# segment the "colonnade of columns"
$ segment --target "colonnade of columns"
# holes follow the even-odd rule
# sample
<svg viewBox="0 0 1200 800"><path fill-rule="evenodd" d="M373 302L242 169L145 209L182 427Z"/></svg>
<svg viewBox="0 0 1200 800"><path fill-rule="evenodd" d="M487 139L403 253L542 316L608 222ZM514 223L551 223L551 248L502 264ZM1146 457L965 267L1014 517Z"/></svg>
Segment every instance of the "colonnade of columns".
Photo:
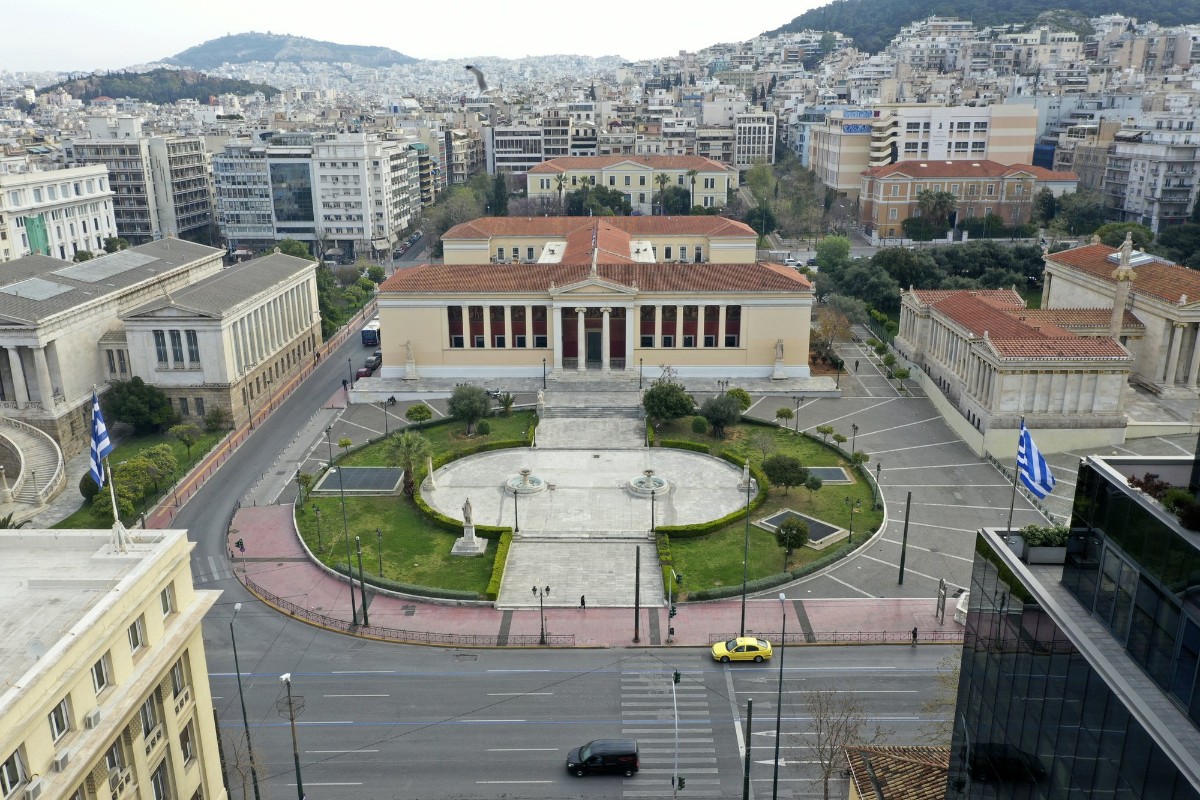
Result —
<svg viewBox="0 0 1200 800"><path fill-rule="evenodd" d="M55 386L52 380L45 346L33 346L17 345L6 347L8 367L7 376L8 380L4 382L5 400L20 409L40 406L46 408L52 408ZM22 355L23 350L32 353L35 384L31 386L26 371L26 362ZM11 394L7 391L11 385Z"/></svg>
<svg viewBox="0 0 1200 800"><path fill-rule="evenodd" d="M300 284L285 292L233 322L229 330L236 368L239 374L246 372L254 365L262 363L278 352L311 326L312 316L311 297L306 284Z"/></svg>

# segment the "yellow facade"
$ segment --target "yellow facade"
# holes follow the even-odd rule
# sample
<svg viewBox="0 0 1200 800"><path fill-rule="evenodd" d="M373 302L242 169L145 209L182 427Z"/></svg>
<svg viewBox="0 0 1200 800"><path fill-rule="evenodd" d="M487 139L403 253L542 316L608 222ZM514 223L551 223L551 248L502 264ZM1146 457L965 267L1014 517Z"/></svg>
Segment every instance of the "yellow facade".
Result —
<svg viewBox="0 0 1200 800"><path fill-rule="evenodd" d="M111 531L22 531L0 531L0 598L10 621L0 651L0 674L7 689L0 696L0 797L94 800L116 798L225 798L200 621L221 593L194 590L188 561L193 545L182 531L154 531L152 536L135 536L122 553L111 543Z"/></svg>

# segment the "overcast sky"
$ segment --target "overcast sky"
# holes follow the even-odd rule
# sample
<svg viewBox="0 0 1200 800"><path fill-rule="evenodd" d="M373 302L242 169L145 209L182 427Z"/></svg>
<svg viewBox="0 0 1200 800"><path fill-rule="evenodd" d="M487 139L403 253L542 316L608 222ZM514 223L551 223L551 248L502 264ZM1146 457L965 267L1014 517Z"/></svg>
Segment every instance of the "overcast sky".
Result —
<svg viewBox="0 0 1200 800"><path fill-rule="evenodd" d="M58 0L54 2L0 2L0 70L78 70L113 69L157 60L226 34L253 31L290 34L339 43L389 47L416 58L451 59L488 55L510 58L565 53L638 59L696 50L715 43L744 40L784 24L807 9L825 4L823 0L754 0L745 3L726 0L655 0L621 3L573 2L566 0L454 0L445 3L366 0L347 3L318 3L290 0L206 0L202 2L175 2L160 0Z"/></svg>

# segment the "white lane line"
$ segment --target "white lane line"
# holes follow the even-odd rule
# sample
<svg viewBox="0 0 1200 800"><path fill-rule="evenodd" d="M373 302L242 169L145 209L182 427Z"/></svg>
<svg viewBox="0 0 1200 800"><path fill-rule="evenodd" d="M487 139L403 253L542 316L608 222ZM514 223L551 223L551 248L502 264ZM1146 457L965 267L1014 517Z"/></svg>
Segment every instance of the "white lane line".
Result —
<svg viewBox="0 0 1200 800"><path fill-rule="evenodd" d="M981 510L997 511L997 507L993 506L978 506L957 504L945 503L914 503L913 506L920 506L938 508L963 508ZM1016 511L1024 511L1034 513L1038 513L1033 509L1028 507L1022 508L1017 506Z"/></svg>
<svg viewBox="0 0 1200 800"><path fill-rule="evenodd" d="M899 467L889 468L889 472L894 472L908 470L923 470L949 468L969 467L976 466L993 466L988 462L971 462L967 463L951 464L937 465L936 467L927 465Z"/></svg>
<svg viewBox="0 0 1200 800"><path fill-rule="evenodd" d="M301 721L297 720L295 724L307 726L332 725L336 725L353 724L353 721Z"/></svg>
<svg viewBox="0 0 1200 800"><path fill-rule="evenodd" d="M923 424L935 421L940 421L942 418L938 416L912 422L892 427L859 434L859 438L865 438L870 436L901 429L910 426Z"/></svg>
<svg viewBox="0 0 1200 800"><path fill-rule="evenodd" d="M527 720L521 719L462 719L461 722L470 723L523 723Z"/></svg>
<svg viewBox="0 0 1200 800"><path fill-rule="evenodd" d="M378 674L389 675L398 674L393 670L361 670L339 671L334 670L329 674L356 675L376 675Z"/></svg>
<svg viewBox="0 0 1200 800"><path fill-rule="evenodd" d="M514 673L518 674L525 673L542 673L551 671L546 669L488 669L487 672L492 673Z"/></svg>
<svg viewBox="0 0 1200 800"><path fill-rule="evenodd" d="M963 488L963 484L959 483L951 484L927 484L923 483L915 484L899 484L889 483L883 488L888 489L927 488L952 488L959 489ZM970 488L1011 488L1012 484L1008 482L998 484L970 484ZM1056 483L1061 483L1061 481L1056 481Z"/></svg>
<svg viewBox="0 0 1200 800"><path fill-rule="evenodd" d="M916 693L920 690L865 690L831 690L835 693L856 694L879 694L902 693ZM737 694L776 694L778 689L764 689L762 690L739 690ZM782 694L810 694L812 690L785 690Z"/></svg>
<svg viewBox="0 0 1200 800"><path fill-rule="evenodd" d="M936 551L929 548L918 546L910 543L906 545L908 548L930 553L949 558L960 560L969 563L973 563L974 559L955 555L940 551ZM892 544L904 546L901 541L896 540L884 537L882 540Z"/></svg>
<svg viewBox="0 0 1200 800"><path fill-rule="evenodd" d="M850 412L841 416L832 418L818 424L826 425L856 416L856 415L870 411L874 409L893 402L899 398L892 398L866 407L857 411ZM815 430L816 424L805 428L806 431Z"/></svg>
<svg viewBox="0 0 1200 800"><path fill-rule="evenodd" d="M388 694L326 694L322 697L329 698L386 698L391 696Z"/></svg>
<svg viewBox="0 0 1200 800"><path fill-rule="evenodd" d="M380 751L376 749L362 749L360 750L306 750L305 753L312 754L337 754L360 753L376 753Z"/></svg>
<svg viewBox="0 0 1200 800"><path fill-rule="evenodd" d="M364 784L361 782L326 782L322 783L308 783L307 786L360 786ZM288 783L287 786L296 786L296 783Z"/></svg>
<svg viewBox="0 0 1200 800"><path fill-rule="evenodd" d="M906 567L905 574L913 574L927 579L936 583L942 579L937 577ZM862 554L862 557L898 569L899 565L891 562L876 558L867 554ZM953 585L948 582L947 586Z"/></svg>
<svg viewBox="0 0 1200 800"><path fill-rule="evenodd" d="M878 455L899 452L906 452L912 450L948 445L964 444L961 440L951 440L947 441L897 448L890 450L885 450L875 451L872 455Z"/></svg>
<svg viewBox="0 0 1200 800"><path fill-rule="evenodd" d="M947 526L936 525L928 523L923 523L914 521L910 521L910 526L933 528L934 529L973 534L978 532L978 529L965 529ZM891 520L893 522L903 523L903 518Z"/></svg>
<svg viewBox="0 0 1200 800"><path fill-rule="evenodd" d="M218 700L223 699L223 696L210 696L210 699L214 700Z"/></svg>
<svg viewBox="0 0 1200 800"><path fill-rule="evenodd" d="M511 784L550 784L556 782L551 780L485 780L483 781L476 781L477 784L502 784L506 785Z"/></svg>
<svg viewBox="0 0 1200 800"><path fill-rule="evenodd" d="M485 751L488 752L555 752L561 748L490 748Z"/></svg>
<svg viewBox="0 0 1200 800"><path fill-rule="evenodd" d="M1159 441L1176 448L1186 455L1194 455L1193 451L1182 447L1176 443L1168 441L1162 437L1154 437Z"/></svg>
<svg viewBox="0 0 1200 800"><path fill-rule="evenodd" d="M862 594L867 597L877 599L875 595L869 593L835 576L831 573L825 573L824 577L830 578L836 582Z"/></svg>
<svg viewBox="0 0 1200 800"><path fill-rule="evenodd" d="M552 696L553 692L510 692L508 693L488 693L487 696L497 697L518 696Z"/></svg>
<svg viewBox="0 0 1200 800"><path fill-rule="evenodd" d="M430 404L426 401L421 401L430 408L433 412L439 416L444 418L447 415L443 413L438 409Z"/></svg>

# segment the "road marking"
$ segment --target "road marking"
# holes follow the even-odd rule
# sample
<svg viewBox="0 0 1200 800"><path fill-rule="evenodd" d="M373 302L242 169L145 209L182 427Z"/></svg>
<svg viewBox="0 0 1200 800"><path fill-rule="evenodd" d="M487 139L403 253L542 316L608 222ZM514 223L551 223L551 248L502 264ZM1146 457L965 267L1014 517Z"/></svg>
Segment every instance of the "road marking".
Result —
<svg viewBox="0 0 1200 800"><path fill-rule="evenodd" d="M297 725L313 726L318 725L339 725L354 724L353 721L295 721Z"/></svg>
<svg viewBox="0 0 1200 800"><path fill-rule="evenodd" d="M309 783L308 786L360 786L364 784L360 782L328 782L324 783ZM288 783L287 786L296 786L296 783Z"/></svg>
<svg viewBox="0 0 1200 800"><path fill-rule="evenodd" d="M552 696L553 692L510 692L508 693L488 693L487 696L501 697L512 696Z"/></svg>
<svg viewBox="0 0 1200 800"><path fill-rule="evenodd" d="M523 719L482 719L478 720L470 719L464 719L459 721L467 724L488 723L523 723L527 721Z"/></svg>
<svg viewBox="0 0 1200 800"><path fill-rule="evenodd" d="M556 752L561 748L490 748L485 751L488 752Z"/></svg>
<svg viewBox="0 0 1200 800"><path fill-rule="evenodd" d="M917 693L919 690L830 690L834 693L859 694L898 693ZM739 690L737 694L776 694L778 689L764 689L762 690ZM788 690L781 692L784 694L809 694L812 690Z"/></svg>
<svg viewBox="0 0 1200 800"><path fill-rule="evenodd" d="M933 524L910 521L910 526L917 526L926 527L949 531L974 534L977 533L978 529L965 529L947 526L933 525Z"/></svg>
<svg viewBox="0 0 1200 800"><path fill-rule="evenodd" d="M876 451L871 455L876 455L899 452L906 452L911 450L948 445L963 444L962 440L954 440L897 448L890 450L884 450Z"/></svg>
<svg viewBox="0 0 1200 800"><path fill-rule="evenodd" d="M327 694L322 697L329 698L384 698L391 696L388 694Z"/></svg>
<svg viewBox="0 0 1200 800"><path fill-rule="evenodd" d="M942 418L938 416L912 422L867 433L858 434L863 438L881 433L897 430L909 426L923 424L935 421L940 421Z"/></svg>
<svg viewBox="0 0 1200 800"><path fill-rule="evenodd" d="M869 598L875 598L877 597L845 581L838 578L831 573L827 573L823 576L834 580L834 581L858 592Z"/></svg>
<svg viewBox="0 0 1200 800"><path fill-rule="evenodd" d="M359 750L306 750L305 753L312 754L335 754L358 753L376 753L380 751L376 749L361 749Z"/></svg>
<svg viewBox="0 0 1200 800"><path fill-rule="evenodd" d="M876 404L870 405L858 411L850 412L841 416L832 418L827 420L823 423L817 423L826 425L852 417L858 414L867 412L883 405L888 404L899 398L891 398ZM805 431L815 430L816 425L805 427Z"/></svg>
<svg viewBox="0 0 1200 800"><path fill-rule="evenodd" d="M556 782L551 780L486 780L482 781L476 781L477 784L550 784Z"/></svg>
<svg viewBox="0 0 1200 800"><path fill-rule="evenodd" d="M393 670L353 670L351 671L331 671L330 674L335 675L374 675L379 674L392 675L397 673Z"/></svg>
<svg viewBox="0 0 1200 800"><path fill-rule="evenodd" d="M547 669L488 669L487 672L492 673L514 673L518 674L523 673L540 673L551 672Z"/></svg>
<svg viewBox="0 0 1200 800"><path fill-rule="evenodd" d="M906 568L905 575L911 574L919 576L935 582L942 580L942 579L910 568ZM899 568L899 565L880 559L874 557L864 553L861 557L892 567Z"/></svg>
<svg viewBox="0 0 1200 800"><path fill-rule="evenodd" d="M978 466L986 466L991 467L990 462L970 462L966 463L938 465L937 468L952 468ZM889 468L889 472L894 472L906 470L927 470L935 468L927 465L919 466L897 467Z"/></svg>
<svg viewBox="0 0 1200 800"><path fill-rule="evenodd" d="M890 483L884 488L891 489L924 488L962 488L962 484L898 484ZM1005 482L1000 484L971 484L971 488L1011 488L1011 482Z"/></svg>
<svg viewBox="0 0 1200 800"><path fill-rule="evenodd" d="M969 563L973 563L973 559L959 556L940 551L936 551L928 548L910 544L905 545L910 549L914 549L942 556L948 558L954 558ZM890 539L885 537L881 540L894 544L904 546L901 541ZM963 531L967 533L972 531Z"/></svg>

